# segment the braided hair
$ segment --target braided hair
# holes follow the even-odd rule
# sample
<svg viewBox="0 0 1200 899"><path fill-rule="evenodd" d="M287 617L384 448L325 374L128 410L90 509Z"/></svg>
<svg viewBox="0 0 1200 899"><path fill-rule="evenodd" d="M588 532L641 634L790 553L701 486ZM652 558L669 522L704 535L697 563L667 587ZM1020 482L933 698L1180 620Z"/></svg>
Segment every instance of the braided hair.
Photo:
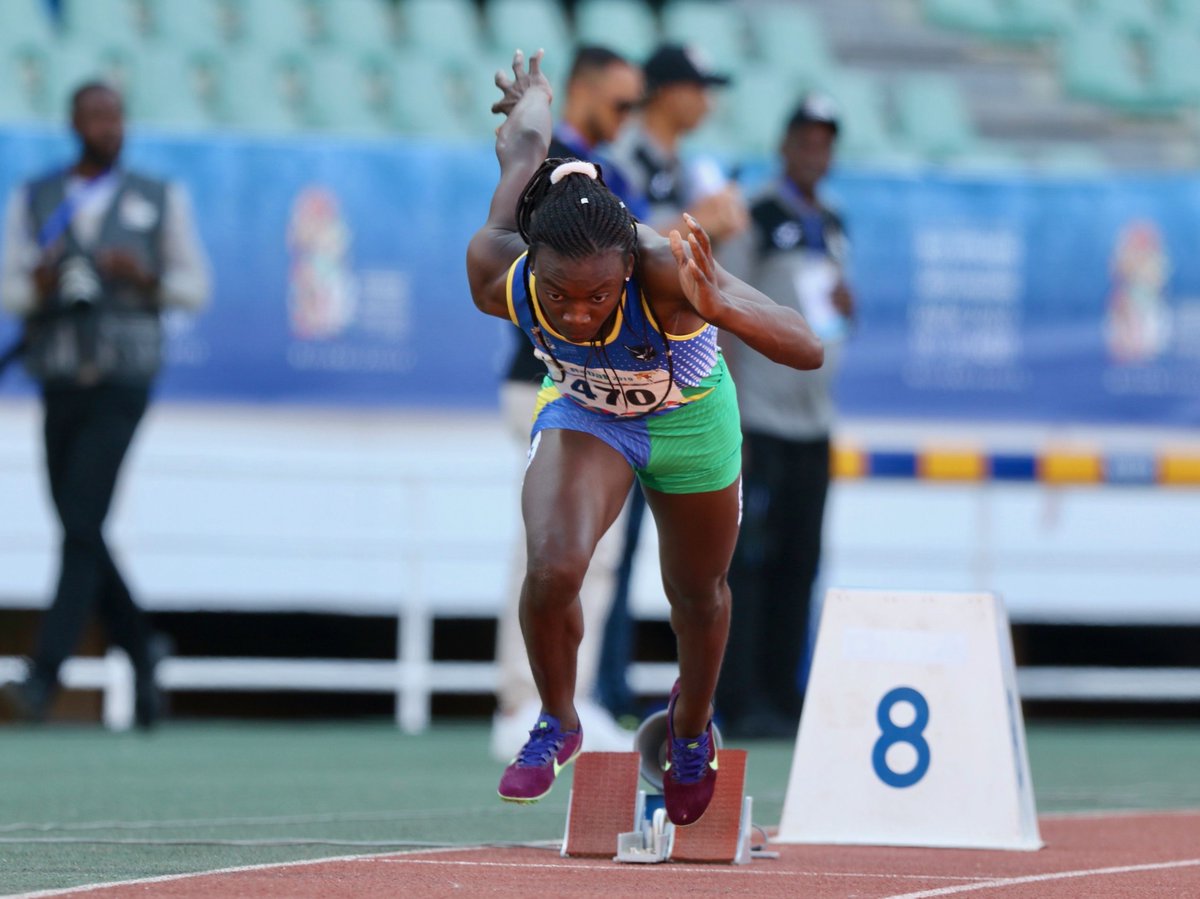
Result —
<svg viewBox="0 0 1200 899"><path fill-rule="evenodd" d="M636 221L624 204L606 187L600 166L590 163L574 166L576 171L554 178L556 171L566 164L580 162L574 159L550 158L542 163L524 188L517 205L517 227L521 236L529 246L531 260L539 246L546 246L567 258L578 259L608 250L617 250L636 255L637 242ZM591 166L595 173L595 179L583 173L584 165ZM578 172L583 177L570 177Z"/></svg>
<svg viewBox="0 0 1200 899"><path fill-rule="evenodd" d="M576 260L613 250L632 256L636 267L638 253L637 221L624 204L605 184L600 166L570 158L548 158L536 170L519 197L516 212L518 232L529 248L529 259L525 269L526 297L529 304L534 336L559 370L564 371L539 326L528 275L539 247L547 247L562 257ZM636 416L642 417L658 410L673 388L673 357L668 335L654 320L647 304L649 320L659 331L664 342L668 376L667 390L654 406ZM619 391L619 380L602 339L596 338L592 343L603 359L610 386ZM646 333L644 346L651 346ZM606 330L607 320L597 333Z"/></svg>

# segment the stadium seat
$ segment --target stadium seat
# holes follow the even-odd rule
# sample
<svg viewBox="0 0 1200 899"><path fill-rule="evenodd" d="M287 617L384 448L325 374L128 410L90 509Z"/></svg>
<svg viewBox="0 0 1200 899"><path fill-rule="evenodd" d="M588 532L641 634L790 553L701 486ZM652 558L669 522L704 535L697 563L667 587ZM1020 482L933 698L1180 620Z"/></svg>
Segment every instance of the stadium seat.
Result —
<svg viewBox="0 0 1200 899"><path fill-rule="evenodd" d="M119 43L132 44L142 37L138 9L133 0L62 0L62 19L64 35L74 40L112 44Z"/></svg>
<svg viewBox="0 0 1200 899"><path fill-rule="evenodd" d="M921 8L924 19L931 24L948 29L988 35L997 35L1004 29L1004 17L997 0L922 0Z"/></svg>
<svg viewBox="0 0 1200 899"><path fill-rule="evenodd" d="M1157 29L1146 41L1146 53L1148 60L1148 96L1162 104L1179 105L1200 101L1200 68L1196 65L1200 57L1200 38L1195 31L1170 26Z"/></svg>
<svg viewBox="0 0 1200 899"><path fill-rule="evenodd" d="M0 50L31 43L38 44L46 44L54 39L54 30L44 0L3 0L0 4Z"/></svg>
<svg viewBox="0 0 1200 899"><path fill-rule="evenodd" d="M580 0L575 9L575 32L578 43L605 46L626 56L639 64L648 57L659 40L657 22L653 12L644 0Z"/></svg>
<svg viewBox="0 0 1200 899"><path fill-rule="evenodd" d="M745 23L740 9L732 4L716 3L705 0L667 0L662 9L662 29L664 39L691 46L701 51L715 71L726 72L738 68L747 60Z"/></svg>
<svg viewBox="0 0 1200 899"><path fill-rule="evenodd" d="M66 110L50 110L47 80L49 76L48 55L44 45L34 42L28 42L24 44L0 47L0 78L5 87L0 93L0 123L26 123L51 118L53 113L58 113L57 120L61 122Z"/></svg>
<svg viewBox="0 0 1200 899"><path fill-rule="evenodd" d="M1182 28L1200 33L1200 0L1164 0L1163 8L1164 18L1164 24Z"/></svg>
<svg viewBox="0 0 1200 899"><path fill-rule="evenodd" d="M836 67L820 24L809 9L793 4L776 3L771 5L756 8L753 15L748 16L752 44L763 62L793 76L812 82L819 80Z"/></svg>
<svg viewBox="0 0 1200 899"><path fill-rule="evenodd" d="M206 92L215 62L208 54L196 49L186 49L156 42L140 49L134 59L134 77L128 87L127 103L130 115L137 122L175 130L195 130L210 127L216 123L215 99Z"/></svg>
<svg viewBox="0 0 1200 899"><path fill-rule="evenodd" d="M899 134L912 149L931 159L945 159L969 154L978 148L979 140L967 107L956 83L946 76L929 73L910 77L897 85L894 97Z"/></svg>
<svg viewBox="0 0 1200 899"><path fill-rule="evenodd" d="M759 64L745 66L739 70L729 88L727 123L736 140L739 151L751 154L773 154L778 148L786 118L792 111L805 90L812 87L815 82L802 80L770 65Z"/></svg>
<svg viewBox="0 0 1200 899"><path fill-rule="evenodd" d="M1007 0L1003 13L1003 35L1006 39L1021 41L1056 38L1076 27L1079 20L1077 8L1071 0Z"/></svg>
<svg viewBox="0 0 1200 899"><path fill-rule="evenodd" d="M246 48L268 53L303 50L313 43L314 25L309 6L304 0L232 0L229 8L232 14L234 42Z"/></svg>
<svg viewBox="0 0 1200 899"><path fill-rule="evenodd" d="M186 47L215 48L227 42L228 30L224 10L217 0L188 0L182 3L177 0L148 0L148 4L151 32L155 38L181 48Z"/></svg>
<svg viewBox="0 0 1200 899"><path fill-rule="evenodd" d="M1071 95L1132 111L1138 110L1146 101L1146 93L1135 68L1132 47L1127 37L1110 26L1100 23L1088 23L1065 35L1060 44L1059 68L1064 88Z"/></svg>
<svg viewBox="0 0 1200 899"><path fill-rule="evenodd" d="M319 129L359 134L382 134L392 129L393 125L390 107L392 92L383 93L373 89L373 78L378 75L370 69L367 59L350 53L320 52L308 55L308 75L307 112L309 125Z"/></svg>
<svg viewBox="0 0 1200 899"><path fill-rule="evenodd" d="M839 128L838 151L840 157L851 161L880 162L908 164L916 160L912 154L898 147L890 132L884 108L884 96L878 82L870 74L842 69L830 74L820 88L830 94L839 106Z"/></svg>
<svg viewBox="0 0 1200 899"><path fill-rule="evenodd" d="M1144 37L1157 29L1161 22L1149 0L1083 0L1082 13L1085 20L1091 22L1102 22L1122 32L1140 37Z"/></svg>
<svg viewBox="0 0 1200 899"><path fill-rule="evenodd" d="M520 48L529 56L540 48L545 50L547 65L562 68L568 63L573 52L571 36L564 17L562 6L555 0L487 0L484 18L491 46L501 55L509 59L514 50Z"/></svg>
<svg viewBox="0 0 1200 899"><path fill-rule="evenodd" d="M406 45L424 54L461 65L470 65L476 63L484 51L479 18L473 0L405 0L399 5L401 32Z"/></svg>
<svg viewBox="0 0 1200 899"><path fill-rule="evenodd" d="M105 45L99 42L64 39L54 44L50 57L48 92L50 115L65 117L74 91L86 81L99 80L111 84L124 94L128 92L134 68L133 51L125 44Z"/></svg>
<svg viewBox="0 0 1200 899"><path fill-rule="evenodd" d="M384 0L324 0L319 8L323 34L327 43L333 47L345 51L389 51L395 48L396 26L394 6Z"/></svg>
<svg viewBox="0 0 1200 899"><path fill-rule="evenodd" d="M292 52L266 53L251 49L236 49L223 52L216 69L218 113L221 122L232 127L260 131L284 133L303 129L307 124L307 114L304 100L307 81L303 55Z"/></svg>
<svg viewBox="0 0 1200 899"><path fill-rule="evenodd" d="M446 67L437 57L418 53L405 53L393 59L380 61L382 71L391 84L391 108L395 126L404 134L443 138L471 136L487 139L501 119L497 116L489 128L474 129L467 122L473 113L481 118L488 110L481 102L483 113L477 113L471 105L474 89L470 78L463 73ZM489 105L500 93L493 88L494 95L486 101Z"/></svg>

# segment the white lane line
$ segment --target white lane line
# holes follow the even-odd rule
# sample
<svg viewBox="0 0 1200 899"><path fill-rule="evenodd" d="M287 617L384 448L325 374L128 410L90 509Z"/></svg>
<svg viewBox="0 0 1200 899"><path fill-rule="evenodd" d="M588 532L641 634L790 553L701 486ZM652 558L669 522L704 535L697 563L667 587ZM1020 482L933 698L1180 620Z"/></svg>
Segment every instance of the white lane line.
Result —
<svg viewBox="0 0 1200 899"><path fill-rule="evenodd" d="M4 895L0 899L42 899L120 887L155 884L218 875L233 874L274 869L284 869L308 865L373 860L382 854L356 854L294 861L236 866L185 873L89 884L72 887ZM421 854L433 852L450 852L480 850L486 846L466 846L449 848L412 850L410 854ZM389 852L381 855L393 856L397 853Z"/></svg>
<svg viewBox="0 0 1200 899"><path fill-rule="evenodd" d="M1200 858L1168 862L1089 869L1005 878L998 878L992 881L960 885L895 895L885 899L931 899L937 897L990 889L1068 879L1090 877L1101 877L1110 875L1200 866Z"/></svg>
<svg viewBox="0 0 1200 899"><path fill-rule="evenodd" d="M817 871L778 871L740 866L689 865L685 863L673 862L665 867L669 870L699 869L709 873L732 874L742 876L795 876L829 877L963 881L994 881L996 876L969 876ZM636 871L644 869L645 865L636 864L604 866L599 864L498 862L458 860L414 859L395 857L371 859L386 863L517 869L585 870L590 872L605 871Z"/></svg>

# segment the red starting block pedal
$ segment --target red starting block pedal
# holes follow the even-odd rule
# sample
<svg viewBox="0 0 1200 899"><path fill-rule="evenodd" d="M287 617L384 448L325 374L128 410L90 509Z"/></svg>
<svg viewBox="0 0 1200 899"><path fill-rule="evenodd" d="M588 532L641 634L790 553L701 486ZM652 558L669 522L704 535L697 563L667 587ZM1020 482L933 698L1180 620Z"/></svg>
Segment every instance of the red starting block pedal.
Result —
<svg viewBox="0 0 1200 899"><path fill-rule="evenodd" d="M561 855L567 857L612 858L621 833L638 828L640 815L638 783L640 758L637 752L583 752L575 759L573 781L569 802L566 828Z"/></svg>
<svg viewBox="0 0 1200 899"><path fill-rule="evenodd" d="M721 749L718 756L719 769L712 802L701 818L693 824L675 828L668 853L669 860L674 861L747 864L750 860L751 799L744 795L747 754L745 750Z"/></svg>
<svg viewBox="0 0 1200 899"><path fill-rule="evenodd" d="M583 752L576 760L561 854L565 857L588 858L614 858L619 861L647 863L670 861L735 864L749 863L753 857L770 857L773 853L751 851L751 797L744 797L747 751L722 748L719 752L719 771L712 803L698 822L681 828L667 822L662 808L648 817L646 795L637 788L641 759L637 752Z"/></svg>

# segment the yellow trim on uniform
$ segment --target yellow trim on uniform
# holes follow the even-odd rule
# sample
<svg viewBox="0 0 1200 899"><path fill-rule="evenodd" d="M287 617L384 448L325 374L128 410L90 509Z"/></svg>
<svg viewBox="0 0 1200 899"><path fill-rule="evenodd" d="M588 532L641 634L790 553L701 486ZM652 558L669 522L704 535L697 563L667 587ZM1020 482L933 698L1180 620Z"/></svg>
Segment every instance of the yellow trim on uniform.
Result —
<svg viewBox="0 0 1200 899"><path fill-rule="evenodd" d="M918 457L918 476L925 479L949 481L976 481L984 479L987 475L987 465L985 457L980 452L968 450L932 451L927 450L920 453Z"/></svg>
<svg viewBox="0 0 1200 899"><path fill-rule="evenodd" d="M703 333L707 328L712 327L710 323L706 322L698 329L690 334L682 335L671 334L660 329L657 324L657 316L652 312L643 292L641 299L641 304L647 320L650 324L658 333L663 334L671 340L682 341L693 339Z"/></svg>
<svg viewBox="0 0 1200 899"><path fill-rule="evenodd" d="M1046 483L1059 484L1086 483L1098 483L1104 480L1103 461L1096 453L1069 452L1047 452L1038 459L1038 468L1039 480Z"/></svg>
<svg viewBox="0 0 1200 899"><path fill-rule="evenodd" d="M1184 486L1200 486L1200 455L1180 455L1164 454L1160 459L1159 464L1158 479L1159 483Z"/></svg>
<svg viewBox="0 0 1200 899"><path fill-rule="evenodd" d="M569 344L577 346L591 346L591 343L578 343L570 340L557 332L545 317L540 301L537 296L536 276L530 271L529 280L535 313L540 324L555 338ZM603 345L607 345L615 341L619 335L623 324L624 305L626 300L627 292L624 288L616 310L616 315L612 332L603 340Z"/></svg>
<svg viewBox="0 0 1200 899"><path fill-rule="evenodd" d="M513 296L513 282L517 268L521 261L529 254L526 252L520 255L513 263L510 267L506 281L506 299L509 316L513 324L519 326L519 321L515 310Z"/></svg>
<svg viewBox="0 0 1200 899"><path fill-rule="evenodd" d="M867 457L859 448L835 445L832 450L831 461L831 466L833 477L841 479L861 479L867 474Z"/></svg>

